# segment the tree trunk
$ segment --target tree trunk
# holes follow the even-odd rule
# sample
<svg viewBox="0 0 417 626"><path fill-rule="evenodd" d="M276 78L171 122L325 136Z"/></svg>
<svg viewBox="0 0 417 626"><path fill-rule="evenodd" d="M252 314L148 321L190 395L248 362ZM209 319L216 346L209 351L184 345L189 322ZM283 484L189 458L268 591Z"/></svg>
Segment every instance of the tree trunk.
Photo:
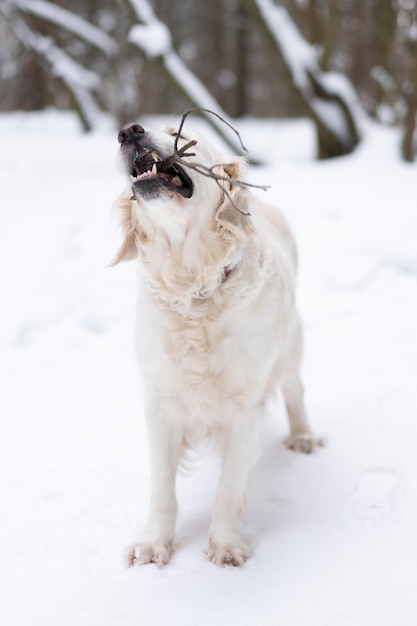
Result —
<svg viewBox="0 0 417 626"><path fill-rule="evenodd" d="M417 38L410 41L411 50L410 55L410 60L412 64L412 69L410 72L410 79L407 83L408 92L405 95L407 103L407 112L405 120L405 128L402 143L402 155L404 160L408 162L413 162L416 157L417 148L416 131L417 105ZM417 23L415 27L417 31Z"/></svg>
<svg viewBox="0 0 417 626"><path fill-rule="evenodd" d="M247 89L249 69L248 68L248 53L247 16L244 3L239 2L236 11L235 19L237 20L238 24L236 32L236 56L235 63L236 83L235 94L234 117L243 117L247 112Z"/></svg>
<svg viewBox="0 0 417 626"><path fill-rule="evenodd" d="M304 5L305 20L304 18L305 26L305 32L307 41L311 44L317 43L318 39L318 29L317 8L317 4L316 0L307 0L305 7Z"/></svg>
<svg viewBox="0 0 417 626"><path fill-rule="evenodd" d="M333 52L335 39L337 35L338 23L337 0L328 0L326 4L326 16L323 31L323 41L322 45L323 49L321 64L324 71L328 71L330 67L330 60Z"/></svg>

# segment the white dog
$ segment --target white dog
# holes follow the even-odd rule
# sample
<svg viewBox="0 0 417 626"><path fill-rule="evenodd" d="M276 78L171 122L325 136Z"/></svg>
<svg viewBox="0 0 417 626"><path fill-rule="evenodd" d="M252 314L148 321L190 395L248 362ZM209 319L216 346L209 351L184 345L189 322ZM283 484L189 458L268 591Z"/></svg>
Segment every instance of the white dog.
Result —
<svg viewBox="0 0 417 626"><path fill-rule="evenodd" d="M131 563L166 565L172 553L177 509L175 486L177 470L186 450L197 445L200 438L210 438L218 447L222 460L221 471L209 536L208 558L219 565L242 565L251 554L242 537L240 525L248 478L257 456L260 422L265 404L280 382L289 418L290 432L285 444L295 451L310 452L323 442L314 437L307 421L299 373L302 350L302 335L295 305L296 247L288 226L279 211L255 198L236 179L242 179L244 164L239 158L226 162L200 134L167 128L157 131L131 124L120 129L119 137L123 165L129 177L129 188L119 199L124 240L114 263L139 256L139 297L137 313L137 349L146 391L146 415L151 461L151 497L149 518L139 542L131 551ZM187 146L193 140L192 154Z"/></svg>

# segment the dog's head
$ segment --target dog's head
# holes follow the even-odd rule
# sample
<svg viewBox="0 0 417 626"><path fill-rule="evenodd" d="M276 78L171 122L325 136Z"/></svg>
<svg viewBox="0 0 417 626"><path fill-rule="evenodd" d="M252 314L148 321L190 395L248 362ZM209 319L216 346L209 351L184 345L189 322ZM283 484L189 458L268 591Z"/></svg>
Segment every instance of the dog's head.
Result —
<svg viewBox="0 0 417 626"><path fill-rule="evenodd" d="M130 186L129 195L124 194L118 202L122 213L122 225L124 232L124 242L114 262L130 259L136 256L140 242L146 239L147 225L151 224L153 228L163 229L169 236L183 236L195 226L222 229L237 237L243 223L249 219L235 208L246 211L247 191L232 181L241 178L245 161L239 157L226 161L204 137L195 131L181 130L179 137L176 127L165 127L158 131L135 124L128 124L119 131L119 140L122 166L129 179Z"/></svg>
<svg viewBox="0 0 417 626"><path fill-rule="evenodd" d="M167 195L172 198L177 195L189 199L193 196L194 190L193 182L184 169L174 160L170 163L169 158L173 153L176 133L168 130L160 132L148 130L137 124L130 124L123 127L119 132L118 139L121 146L121 154L124 167L131 179L134 196L139 202L144 202L159 199L163 195Z"/></svg>

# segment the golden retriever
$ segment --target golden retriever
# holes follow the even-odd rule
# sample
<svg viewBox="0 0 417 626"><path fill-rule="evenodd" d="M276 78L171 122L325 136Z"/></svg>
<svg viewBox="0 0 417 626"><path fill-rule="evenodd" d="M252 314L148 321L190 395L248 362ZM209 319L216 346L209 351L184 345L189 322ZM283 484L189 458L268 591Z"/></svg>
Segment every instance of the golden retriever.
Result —
<svg viewBox="0 0 417 626"><path fill-rule="evenodd" d="M258 454L260 422L265 404L280 383L289 419L290 433L286 441L288 448L309 453L323 442L313 435L307 420L299 372L302 352L302 333L295 305L296 247L288 225L279 211L258 199L243 185L245 164L242 158L225 160L205 138L194 132L165 128L158 131L130 123L119 132L122 165L129 180L129 187L118 200L124 239L114 263L139 257L137 325L137 352L143 374L151 467L151 497L149 517L139 541L130 552L131 563L167 564L172 554L177 508L175 486L177 470L187 450L208 438L216 444L221 456L221 470L209 535L208 558L218 565L242 565L252 553L241 534L241 519L248 479ZM183 151L189 144L194 153Z"/></svg>

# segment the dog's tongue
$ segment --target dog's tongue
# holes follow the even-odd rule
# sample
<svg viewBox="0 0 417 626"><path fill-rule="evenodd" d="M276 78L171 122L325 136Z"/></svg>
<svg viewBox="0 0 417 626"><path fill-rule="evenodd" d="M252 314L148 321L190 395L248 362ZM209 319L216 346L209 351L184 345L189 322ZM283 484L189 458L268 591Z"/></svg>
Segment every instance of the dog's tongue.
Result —
<svg viewBox="0 0 417 626"><path fill-rule="evenodd" d="M174 176L167 172L158 172L158 176L163 179L167 181L167 182L175 185L178 187L182 186L182 182L178 175Z"/></svg>

